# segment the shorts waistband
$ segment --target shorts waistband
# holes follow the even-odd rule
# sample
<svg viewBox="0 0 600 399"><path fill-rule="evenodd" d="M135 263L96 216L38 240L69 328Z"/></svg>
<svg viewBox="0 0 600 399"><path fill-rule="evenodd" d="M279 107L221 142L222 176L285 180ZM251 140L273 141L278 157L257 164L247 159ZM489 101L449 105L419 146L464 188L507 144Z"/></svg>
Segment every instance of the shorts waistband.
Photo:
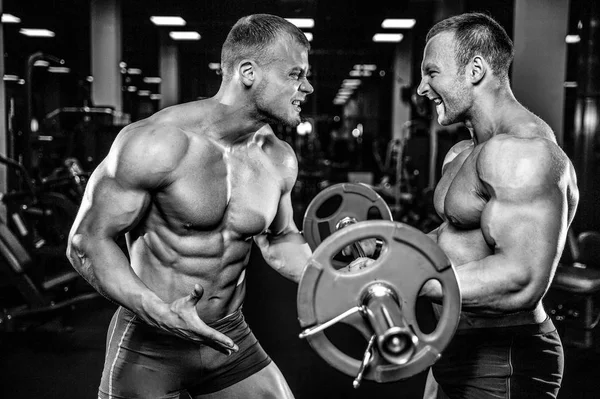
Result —
<svg viewBox="0 0 600 399"><path fill-rule="evenodd" d="M529 335L537 335L550 333L557 330L549 316L543 322L534 324L527 324L511 326L478 328L464 329L457 330L455 334L456 336L474 334L491 334L500 333L504 334L511 333Z"/></svg>

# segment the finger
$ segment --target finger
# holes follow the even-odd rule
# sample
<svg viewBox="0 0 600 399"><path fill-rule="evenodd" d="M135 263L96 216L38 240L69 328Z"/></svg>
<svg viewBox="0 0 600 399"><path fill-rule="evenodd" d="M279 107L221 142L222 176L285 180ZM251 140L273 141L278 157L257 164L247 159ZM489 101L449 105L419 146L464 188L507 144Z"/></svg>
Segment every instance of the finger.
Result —
<svg viewBox="0 0 600 399"><path fill-rule="evenodd" d="M207 330L202 333L207 339L204 343L225 354L229 355L234 352L238 352L239 348L229 337L214 329L207 327Z"/></svg>
<svg viewBox="0 0 600 399"><path fill-rule="evenodd" d="M351 253L350 246L346 246L346 247L342 249L342 254L343 256L347 256L351 255Z"/></svg>
<svg viewBox="0 0 600 399"><path fill-rule="evenodd" d="M195 284L194 289L190 295L189 297L189 301L193 303L194 305L200 300L204 293L204 289L202 285L198 284Z"/></svg>

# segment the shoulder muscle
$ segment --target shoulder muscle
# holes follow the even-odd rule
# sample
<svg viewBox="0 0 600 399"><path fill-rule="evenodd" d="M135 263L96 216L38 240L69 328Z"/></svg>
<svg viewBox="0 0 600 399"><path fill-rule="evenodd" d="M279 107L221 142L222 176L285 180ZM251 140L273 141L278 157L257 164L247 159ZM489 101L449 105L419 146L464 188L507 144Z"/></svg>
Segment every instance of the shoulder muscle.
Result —
<svg viewBox="0 0 600 399"><path fill-rule="evenodd" d="M117 137L106 160L106 169L108 173L122 182L148 189L157 187L166 182L171 172L178 166L188 150L189 140L185 133L174 127L150 125L142 125L124 129Z"/></svg>
<svg viewBox="0 0 600 399"><path fill-rule="evenodd" d="M561 182L565 173L565 161L559 153L560 149L551 141L540 138L521 138L505 135L499 135L491 139L483 145L477 161L477 168L479 176L483 183L491 189L491 195L497 195L500 191L507 192L514 199L516 194L522 194L527 197L532 194L546 192L552 187L556 188Z"/></svg>

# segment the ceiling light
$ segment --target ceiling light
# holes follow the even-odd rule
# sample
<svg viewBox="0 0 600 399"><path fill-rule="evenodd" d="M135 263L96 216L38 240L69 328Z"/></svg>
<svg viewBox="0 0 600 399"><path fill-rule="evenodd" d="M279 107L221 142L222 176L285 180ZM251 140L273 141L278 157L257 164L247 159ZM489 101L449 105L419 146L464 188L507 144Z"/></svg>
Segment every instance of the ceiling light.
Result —
<svg viewBox="0 0 600 399"><path fill-rule="evenodd" d="M373 36L373 41L376 42L399 42L403 39L403 35L398 33L378 33Z"/></svg>
<svg viewBox="0 0 600 399"><path fill-rule="evenodd" d="M128 92L135 92L137 91L137 87L135 86L127 86L127 88L126 88Z"/></svg>
<svg viewBox="0 0 600 399"><path fill-rule="evenodd" d="M381 25L382 28L389 29L408 29L412 28L416 24L416 20L414 19L384 19L384 20Z"/></svg>
<svg viewBox="0 0 600 399"><path fill-rule="evenodd" d="M290 22L299 28L313 28L314 26L314 19L310 18L286 18L286 20Z"/></svg>
<svg viewBox="0 0 600 399"><path fill-rule="evenodd" d="M565 42L568 44L572 44L580 42L580 36L575 34L576 35L567 35L565 39Z"/></svg>
<svg viewBox="0 0 600 399"><path fill-rule="evenodd" d="M47 29L37 29L23 28L19 30L20 33L26 36L33 37L54 37L55 33L54 32Z"/></svg>
<svg viewBox="0 0 600 399"><path fill-rule="evenodd" d="M182 18L177 16L151 16L150 18L151 22L158 26L184 26L186 25L186 21Z"/></svg>
<svg viewBox="0 0 600 399"><path fill-rule="evenodd" d="M2 14L1 21L3 23L20 23L21 21L21 19L11 14Z"/></svg>
<svg viewBox="0 0 600 399"><path fill-rule="evenodd" d="M61 67L51 66L46 70L51 73L68 73L70 72L70 68L66 67Z"/></svg>
<svg viewBox="0 0 600 399"><path fill-rule="evenodd" d="M160 95L162 94L151 94L150 97L151 100L160 100L162 96Z"/></svg>
<svg viewBox="0 0 600 399"><path fill-rule="evenodd" d="M139 90L138 92L138 96L150 96L151 94L152 93L148 90Z"/></svg>
<svg viewBox="0 0 600 399"><path fill-rule="evenodd" d="M302 32L304 33L306 37L309 42L312 42L313 38L313 34L310 32Z"/></svg>
<svg viewBox="0 0 600 399"><path fill-rule="evenodd" d="M49 65L49 61L43 60L36 60L33 65L33 66L40 67L48 67Z"/></svg>
<svg viewBox="0 0 600 399"><path fill-rule="evenodd" d="M142 70L138 68L128 68L127 71L128 74L131 75L140 75L142 74Z"/></svg>
<svg viewBox="0 0 600 399"><path fill-rule="evenodd" d="M360 85L361 83L360 79L344 79L342 83L342 86L351 87L356 87Z"/></svg>
<svg viewBox="0 0 600 399"><path fill-rule="evenodd" d="M163 80L159 77L144 77L143 80L144 83L149 84L160 84L162 81Z"/></svg>
<svg viewBox="0 0 600 399"><path fill-rule="evenodd" d="M5 74L3 77L3 80L6 81L18 81L19 79L20 78L16 75Z"/></svg>
<svg viewBox="0 0 600 399"><path fill-rule="evenodd" d="M217 62L212 62L208 64L208 68L211 70L219 70L221 68L221 64Z"/></svg>
<svg viewBox="0 0 600 399"><path fill-rule="evenodd" d="M169 36L174 40L200 40L201 36L198 32L192 31L174 31L169 33Z"/></svg>

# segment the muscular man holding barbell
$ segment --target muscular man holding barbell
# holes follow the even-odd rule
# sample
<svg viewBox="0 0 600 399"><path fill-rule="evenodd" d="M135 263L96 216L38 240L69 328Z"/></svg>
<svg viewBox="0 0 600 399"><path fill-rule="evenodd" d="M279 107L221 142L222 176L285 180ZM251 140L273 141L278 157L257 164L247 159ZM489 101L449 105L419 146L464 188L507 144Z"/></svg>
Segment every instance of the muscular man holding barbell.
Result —
<svg viewBox="0 0 600 399"><path fill-rule="evenodd" d="M444 222L430 235L446 253L455 267L462 297L462 311L458 331L438 362L433 367L433 374L441 388L436 398L555 398L560 387L563 369L563 353L559 335L542 306L542 299L550 284L565 242L567 230L574 217L579 195L573 166L559 146L550 127L518 102L511 91L508 74L513 55L512 42L502 27L486 14L470 13L449 18L438 23L428 33L421 68L422 78L417 92L435 102L440 125L464 122L471 132L473 139L457 143L446 156L441 178L435 191L434 204ZM424 287L423 294L438 302L442 296L442 290L434 281Z"/></svg>
<svg viewBox="0 0 600 399"><path fill-rule="evenodd" d="M311 251L294 224L290 196L297 177L297 160L291 148L275 136L268 123L300 124L301 105L314 89L307 79L309 43L303 32L283 18L260 14L242 18L234 25L223 46L221 63L223 79L220 89L214 97L168 108L123 129L116 139L108 155L90 177L84 199L70 235L68 255L74 267L100 292L119 305L109 329L104 370L99 391L99 398L172 398L188 394L193 398L289 398L293 396L281 373L260 346L244 320L241 309L245 293L245 271L253 238L261 250L266 262L287 278L298 281ZM130 260L117 246L114 238L126 232Z"/></svg>

